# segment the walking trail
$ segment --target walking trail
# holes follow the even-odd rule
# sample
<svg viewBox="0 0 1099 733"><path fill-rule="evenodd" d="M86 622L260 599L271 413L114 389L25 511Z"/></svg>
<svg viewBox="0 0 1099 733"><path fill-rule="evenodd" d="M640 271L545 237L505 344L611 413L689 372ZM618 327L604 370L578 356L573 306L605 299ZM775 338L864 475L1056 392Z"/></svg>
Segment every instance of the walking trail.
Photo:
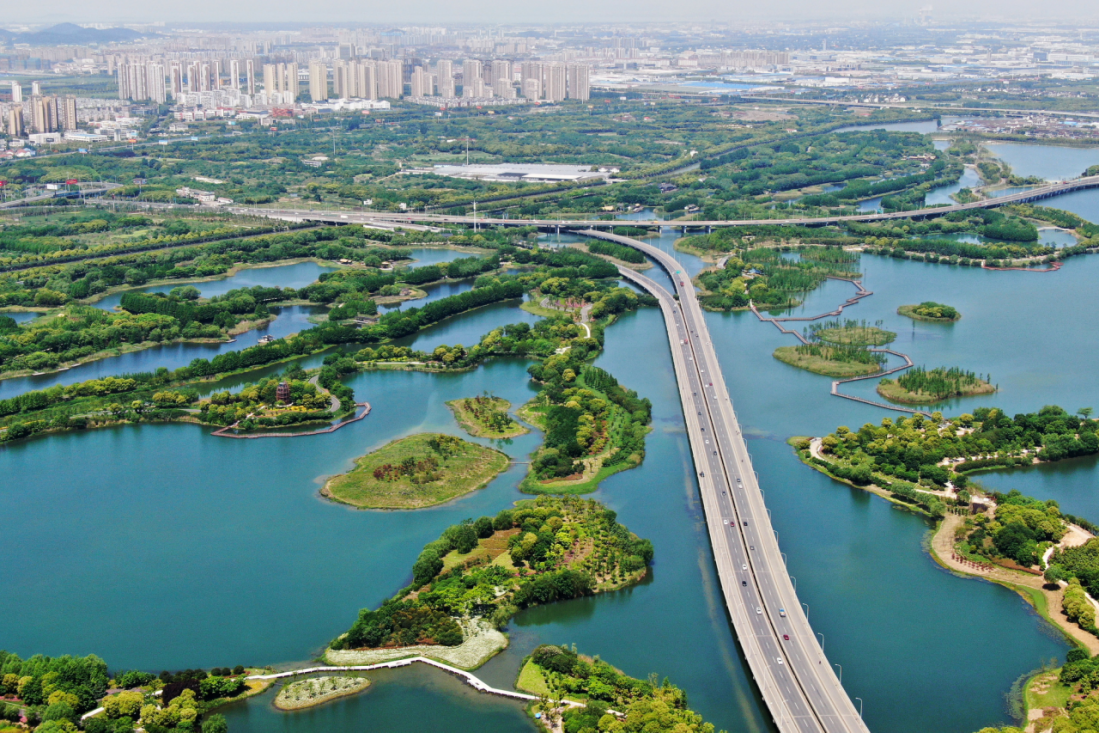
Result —
<svg viewBox="0 0 1099 733"><path fill-rule="evenodd" d="M889 354L903 359L904 363L885 371L880 371L873 374L842 379L833 380L831 386L831 395L881 408L913 414L931 415L926 411L898 406L843 393L838 390L841 384L871 379L878 379L912 367L914 363L908 355L892 349L880 348L869 348L871 352ZM863 287L861 280L829 276L832 279L851 283L856 289L856 294L832 311L814 316L804 317L786 317L780 318L763 316L753 302L749 302L750 309L761 322L769 322L784 334L792 334L804 344L810 343L799 331L787 328L780 324L787 322L808 322L830 317L838 317L846 307L855 305L862 299L874 294Z"/></svg>

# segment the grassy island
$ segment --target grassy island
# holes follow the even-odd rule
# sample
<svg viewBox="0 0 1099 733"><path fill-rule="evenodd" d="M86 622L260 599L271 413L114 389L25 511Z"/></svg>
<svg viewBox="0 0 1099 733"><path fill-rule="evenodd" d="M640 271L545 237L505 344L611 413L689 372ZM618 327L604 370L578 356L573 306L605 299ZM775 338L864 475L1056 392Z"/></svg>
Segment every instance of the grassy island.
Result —
<svg viewBox="0 0 1099 733"><path fill-rule="evenodd" d="M362 508L395 509L416 509L440 504L483 487L507 467L509 460L502 452L444 434L423 433L396 440L358 459L354 469L328 480L321 493L334 500Z"/></svg>
<svg viewBox="0 0 1099 733"><path fill-rule="evenodd" d="M838 344L856 346L883 346L892 342L896 337L896 333L881 328L881 322L872 325L864 321L858 321L851 319L847 319L841 323L839 320L810 325L807 330L809 339L832 344Z"/></svg>
<svg viewBox="0 0 1099 733"><path fill-rule="evenodd" d="M619 589L637 582L645 576L653 556L652 546L617 522L616 514L592 499L546 496L519 502L514 509L448 527L439 539L426 545L412 567L413 582L375 610L363 609L349 631L333 641L325 659L336 664L360 664L421 654L445 660L465 668L475 668L506 645L506 638L492 627L502 626L522 608Z"/></svg>
<svg viewBox="0 0 1099 733"><path fill-rule="evenodd" d="M486 395L449 401L446 404L453 412L461 427L469 434L477 437L500 438L507 438L525 434L528 430L509 415L510 403L504 399L486 394Z"/></svg>
<svg viewBox="0 0 1099 733"><path fill-rule="evenodd" d="M811 343L777 348L773 354L774 358L791 365L814 373L832 377L843 378L875 374L881 370L881 364L885 361L885 357L863 348L838 345Z"/></svg>
<svg viewBox="0 0 1099 733"><path fill-rule="evenodd" d="M517 689L541 697L532 709L543 714L540 722L555 731L557 722L566 731L596 730L637 731L675 731L685 733L713 733L713 725L705 722L700 715L688 708L686 693L665 680L661 685L654 676L648 680L633 679L599 658L582 655L565 646L543 645L535 649L522 665L516 685ZM613 722L610 727L600 722L608 713L609 708L625 715L625 723ZM563 699L583 703L584 707L562 707Z"/></svg>
<svg viewBox="0 0 1099 733"><path fill-rule="evenodd" d="M961 314L951 306L929 301L914 305L903 305L899 307L897 313L915 320L940 323L952 323L957 321L961 318Z"/></svg>
<svg viewBox="0 0 1099 733"><path fill-rule="evenodd" d="M920 405L927 405L953 398L995 393L996 389L989 381L971 372L965 372L956 367L925 370L921 367L916 367L895 379L882 379L877 388L878 394L893 402Z"/></svg>
<svg viewBox="0 0 1099 733"><path fill-rule="evenodd" d="M897 334L881 328L881 322L872 325L865 321L847 319L842 322L838 320L810 324L802 333L806 342L796 346L779 347L773 354L774 358L796 367L827 376L845 378L875 374L880 371L886 360L886 355L870 350L874 346L882 346L893 341Z"/></svg>
<svg viewBox="0 0 1099 733"><path fill-rule="evenodd" d="M279 692L274 701L274 707L286 711L303 709L323 704L339 698L356 694L370 686L370 682L366 677L352 676L323 676L296 681L286 685Z"/></svg>

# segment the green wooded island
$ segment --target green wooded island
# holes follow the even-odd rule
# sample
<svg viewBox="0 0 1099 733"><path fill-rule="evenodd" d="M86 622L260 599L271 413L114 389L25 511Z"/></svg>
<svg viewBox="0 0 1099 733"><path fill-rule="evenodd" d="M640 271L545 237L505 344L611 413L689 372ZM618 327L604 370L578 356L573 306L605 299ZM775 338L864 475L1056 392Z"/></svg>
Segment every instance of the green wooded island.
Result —
<svg viewBox="0 0 1099 733"><path fill-rule="evenodd" d="M427 544L412 567L413 582L374 610L363 609L349 631L334 640L325 655L326 662L344 665L368 664L422 654L469 670L477 667L507 645L507 639L499 631L519 609L620 589L636 583L646 575L653 556L652 542L639 538L618 522L616 513L593 500L570 496L544 497L518 502L515 508L448 527L439 539Z"/></svg>
<svg viewBox="0 0 1099 733"><path fill-rule="evenodd" d="M915 320L943 323L952 323L960 320L961 314L951 306L929 301L915 305L903 305L898 308L897 313Z"/></svg>
<svg viewBox="0 0 1099 733"><path fill-rule="evenodd" d="M511 406L507 400L491 395L483 395L470 398L449 401L445 403L454 414L460 426L469 434L476 437L499 438L511 438L530 431L507 413Z"/></svg>
<svg viewBox="0 0 1099 733"><path fill-rule="evenodd" d="M916 367L901 375L895 380L887 378L881 380L877 387L878 394L893 402L918 405L928 405L954 398L995 393L996 387L989 380L956 367L947 368L943 367L926 370L922 367Z"/></svg>
<svg viewBox="0 0 1099 733"><path fill-rule="evenodd" d="M673 730L679 733L713 733L714 726L688 707L686 693L666 680L660 683L654 674L647 681L631 677L599 658L578 654L576 650L563 646L543 645L536 648L523 662L515 689L539 696L539 702L531 704L531 712L541 712L543 721L550 730L577 731L607 731L613 733L643 733L654 730ZM583 707L562 706L564 700L582 703ZM621 716L613 715L609 710L617 711Z"/></svg>
<svg viewBox="0 0 1099 733"><path fill-rule="evenodd" d="M360 508L387 509L414 509L437 505L484 487L507 467L510 459L502 452L448 435L435 433L423 433L409 436L392 442L357 459L355 469L329 479L320 493L328 498Z"/></svg>
<svg viewBox="0 0 1099 733"><path fill-rule="evenodd" d="M280 710L289 711L303 709L320 705L344 697L356 694L368 688L371 683L367 678L359 676L320 676L293 682L286 685L280 690L274 701L274 706Z"/></svg>

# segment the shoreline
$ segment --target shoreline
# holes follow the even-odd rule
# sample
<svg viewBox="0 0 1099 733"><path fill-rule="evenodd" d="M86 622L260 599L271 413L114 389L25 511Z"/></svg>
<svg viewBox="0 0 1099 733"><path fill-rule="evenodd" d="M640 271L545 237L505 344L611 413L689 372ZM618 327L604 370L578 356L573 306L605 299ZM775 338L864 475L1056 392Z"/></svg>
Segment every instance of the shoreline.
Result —
<svg viewBox="0 0 1099 733"><path fill-rule="evenodd" d="M996 565L976 571L952 557L954 529L961 524L962 518L958 514L948 513L927 534L923 549L933 561L944 569L957 575L998 584L1015 591L1029 603L1040 617L1054 628L1073 645L1087 649L1091 655L1099 654L1099 638L1076 626L1060 621L1062 589L1046 589L1043 576L1037 576ZM805 465L824 474L834 481L880 497L893 504L929 518L932 516L920 507L897 500L887 491L873 484L860 486L832 474L822 467L808 461L794 445L799 460Z"/></svg>

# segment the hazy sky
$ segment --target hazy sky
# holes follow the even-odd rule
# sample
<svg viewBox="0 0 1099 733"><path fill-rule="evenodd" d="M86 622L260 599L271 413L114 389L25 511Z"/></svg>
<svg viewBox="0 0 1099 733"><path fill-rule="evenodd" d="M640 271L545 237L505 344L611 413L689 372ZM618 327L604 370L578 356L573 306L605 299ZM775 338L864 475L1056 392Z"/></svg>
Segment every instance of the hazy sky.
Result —
<svg viewBox="0 0 1099 733"><path fill-rule="evenodd" d="M486 23L629 21L757 21L771 19L798 20L834 18L837 22L861 18L881 19L914 17L921 6L934 5L934 18L1013 19L1032 17L1037 20L1066 19L1082 24L1099 25L1099 3L1095 0L1062 0L1039 2L1032 0L849 0L647 0L547 0L519 2L512 0L400 0L393 2L338 0L267 0L189 0L185 2L149 2L145 0L52 0L46 3L22 3L8 0L0 23L193 21L203 23L218 21L392 23L424 25L461 22Z"/></svg>

